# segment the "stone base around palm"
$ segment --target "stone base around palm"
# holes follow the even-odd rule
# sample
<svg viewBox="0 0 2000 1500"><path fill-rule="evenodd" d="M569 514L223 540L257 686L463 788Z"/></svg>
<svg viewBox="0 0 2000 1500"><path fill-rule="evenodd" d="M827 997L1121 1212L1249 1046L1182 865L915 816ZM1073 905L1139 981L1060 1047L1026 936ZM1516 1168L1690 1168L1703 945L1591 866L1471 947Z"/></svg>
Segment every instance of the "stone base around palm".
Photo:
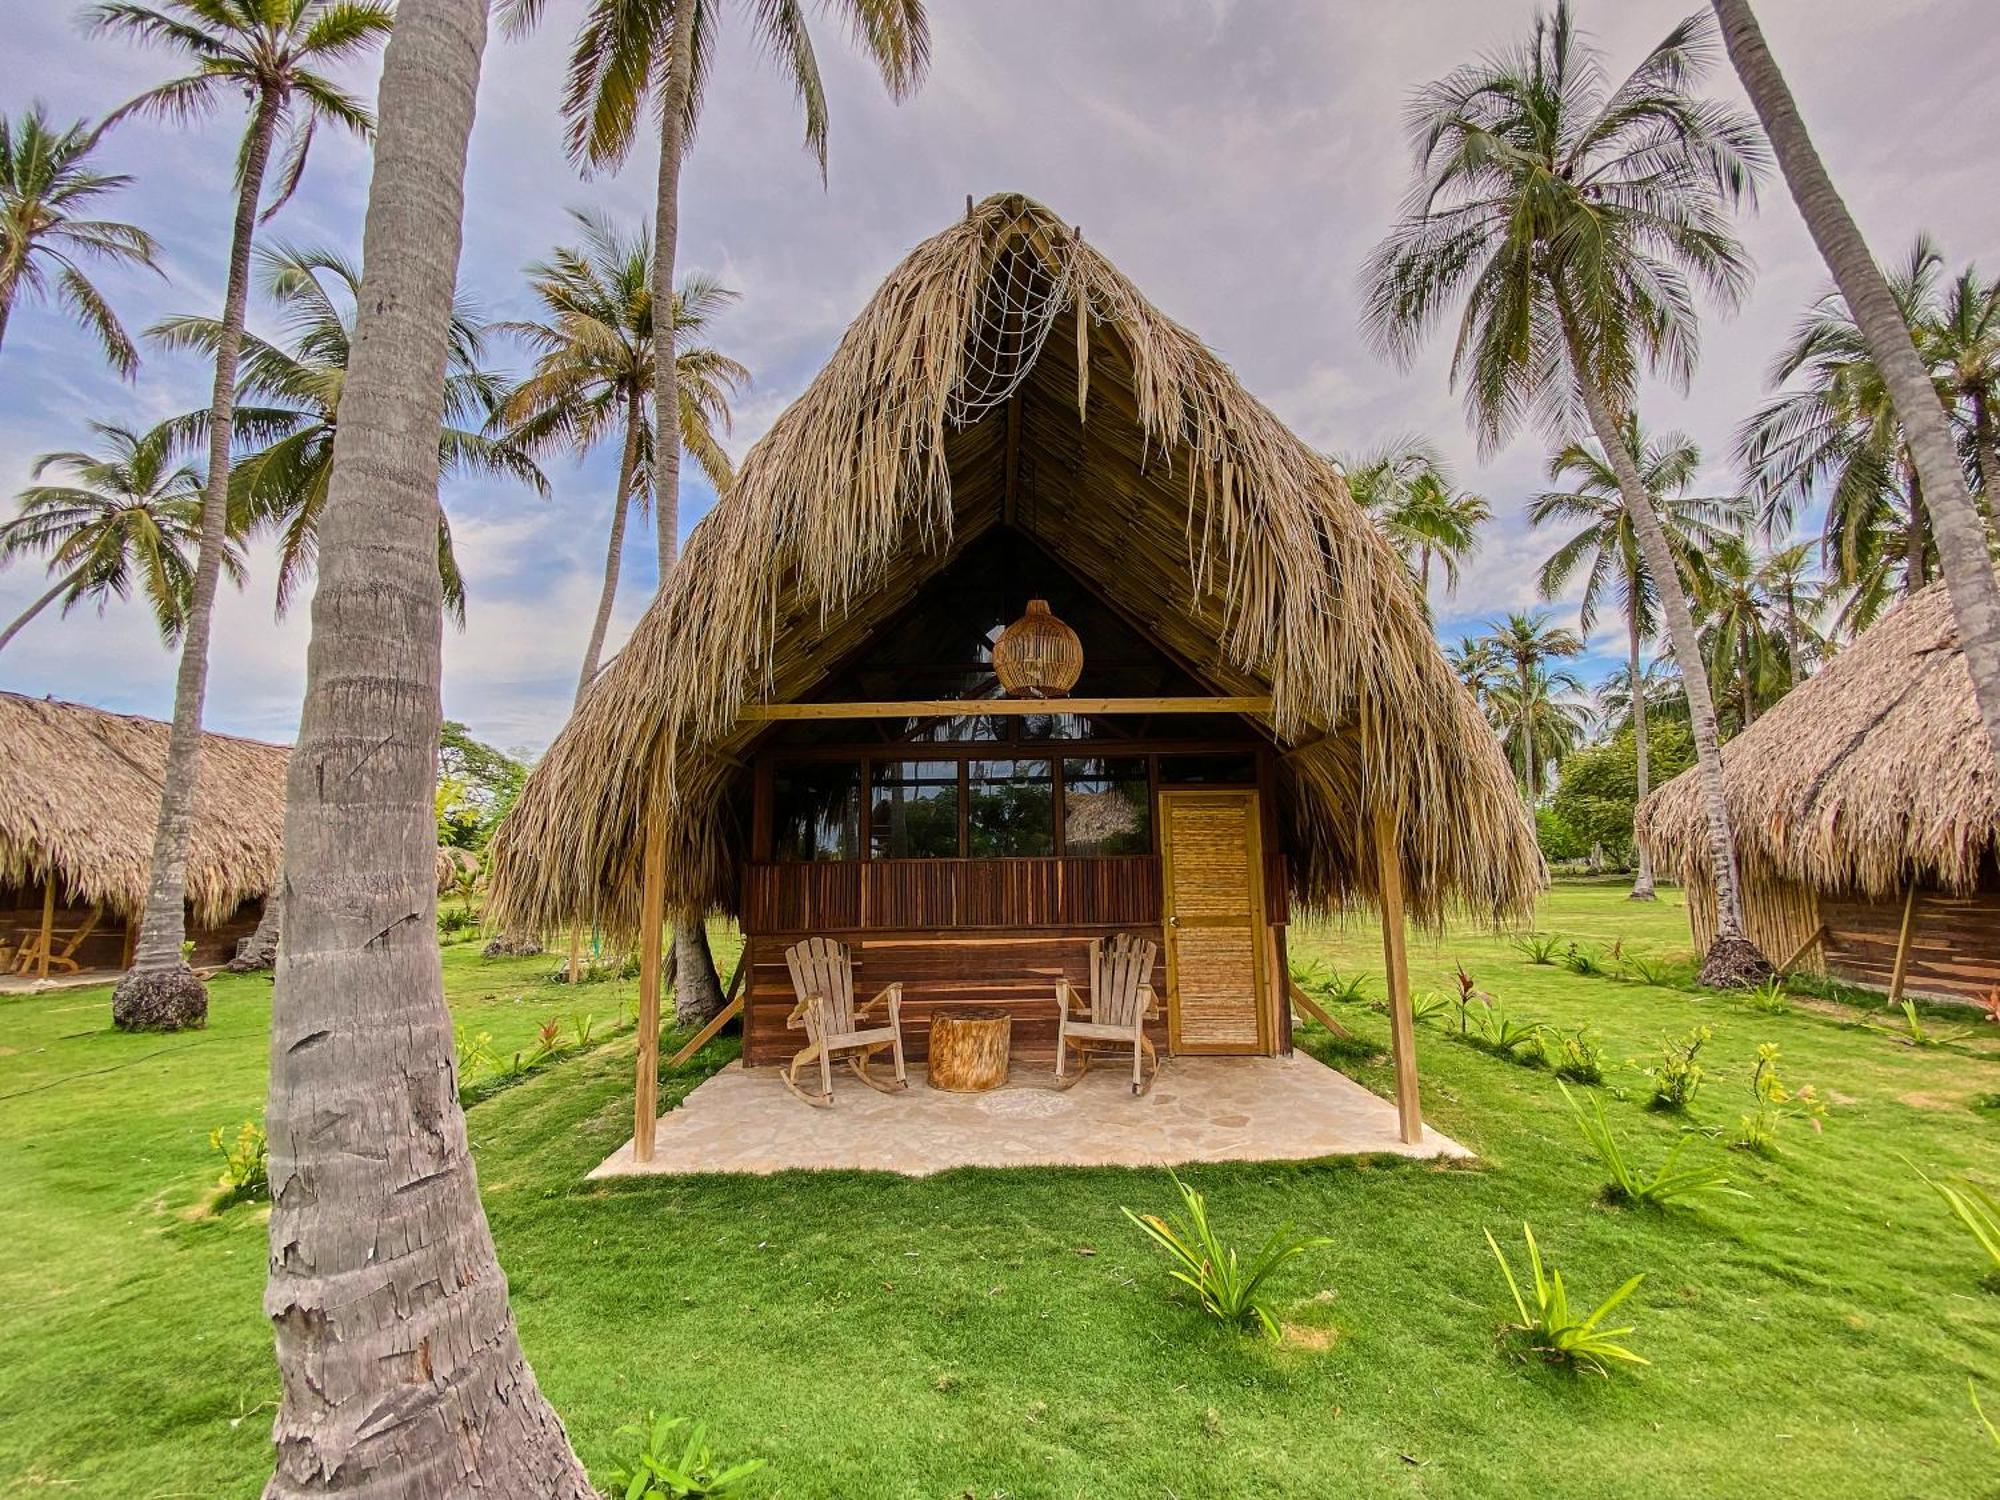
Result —
<svg viewBox="0 0 2000 1500"><path fill-rule="evenodd" d="M206 1027L209 999L204 982L185 964L168 969L148 972L130 971L119 981L112 996L112 1021L120 1031L167 1032Z"/></svg>

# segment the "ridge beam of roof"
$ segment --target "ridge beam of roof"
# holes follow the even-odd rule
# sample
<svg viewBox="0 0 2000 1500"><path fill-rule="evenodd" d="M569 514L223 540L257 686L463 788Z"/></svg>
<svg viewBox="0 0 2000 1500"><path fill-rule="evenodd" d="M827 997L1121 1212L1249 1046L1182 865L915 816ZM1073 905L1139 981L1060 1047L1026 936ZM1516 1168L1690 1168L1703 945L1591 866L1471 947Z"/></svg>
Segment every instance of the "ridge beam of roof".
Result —
<svg viewBox="0 0 2000 1500"><path fill-rule="evenodd" d="M1033 698L909 700L746 704L739 711L739 722L886 718L943 718L1067 713L1079 715L1153 714L1271 714L1272 700L1267 696L1159 696L1137 697Z"/></svg>

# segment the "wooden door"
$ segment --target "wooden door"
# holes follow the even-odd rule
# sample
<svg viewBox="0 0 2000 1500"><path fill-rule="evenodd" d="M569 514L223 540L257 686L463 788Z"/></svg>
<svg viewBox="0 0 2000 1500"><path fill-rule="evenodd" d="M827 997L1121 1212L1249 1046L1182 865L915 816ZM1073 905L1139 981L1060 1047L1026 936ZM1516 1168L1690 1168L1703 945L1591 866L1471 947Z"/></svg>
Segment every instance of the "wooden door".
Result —
<svg viewBox="0 0 2000 1500"><path fill-rule="evenodd" d="M1170 1050L1176 1053L1257 1054L1270 1052L1269 1024L1264 1003L1266 950L1263 905L1259 799L1254 790L1164 792L1160 794Z"/></svg>

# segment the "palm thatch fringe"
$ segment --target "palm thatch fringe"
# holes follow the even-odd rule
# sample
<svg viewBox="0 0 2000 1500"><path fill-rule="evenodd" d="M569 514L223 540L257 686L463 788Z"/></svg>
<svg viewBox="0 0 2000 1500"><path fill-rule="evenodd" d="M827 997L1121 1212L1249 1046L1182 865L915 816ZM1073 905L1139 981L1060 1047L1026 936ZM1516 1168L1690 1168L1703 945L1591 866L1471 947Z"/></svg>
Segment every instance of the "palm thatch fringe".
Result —
<svg viewBox="0 0 2000 1500"><path fill-rule="evenodd" d="M678 571L537 768L492 848L492 917L527 929L586 919L624 935L636 926L642 820L651 810L667 825L667 902L679 914L733 903L743 834L731 797L756 728L737 722L745 703L796 700L864 642L869 629L980 531L1001 522L1002 433L1016 418L1038 478L1023 479L1019 513L1004 516L1059 553L1218 692L1270 694L1277 736L1298 745L1281 787L1295 898L1320 909L1375 895L1367 809L1380 800L1400 809L1409 909L1429 921L1454 904L1497 919L1526 911L1541 878L1533 835L1491 733L1447 668L1398 562L1350 497L1335 465L1300 441L1193 335L1161 314L1126 277L1042 205L1001 194L918 247L888 277L814 380L745 459L733 488L695 530ZM1027 287L1062 310L1014 371L993 366L1005 288Z"/></svg>
<svg viewBox="0 0 2000 1500"><path fill-rule="evenodd" d="M1746 881L1784 880L1826 893L1854 893L1881 900L1899 894L1911 880L1961 895L1975 889L2000 846L2000 792L1946 589L1936 583L1902 603L1723 749L1725 788ZM1708 856L1699 787L1691 771L1660 787L1639 809L1637 831L1660 860L1692 885L1709 881Z"/></svg>
<svg viewBox="0 0 2000 1500"><path fill-rule="evenodd" d="M53 867L64 901L96 906L125 921L136 917L144 905L168 734L166 723L65 702L0 692L0 880L23 887L38 887ZM271 891L280 874L285 776L290 747L206 732L187 865L187 894L197 926L219 926L243 903Z"/></svg>

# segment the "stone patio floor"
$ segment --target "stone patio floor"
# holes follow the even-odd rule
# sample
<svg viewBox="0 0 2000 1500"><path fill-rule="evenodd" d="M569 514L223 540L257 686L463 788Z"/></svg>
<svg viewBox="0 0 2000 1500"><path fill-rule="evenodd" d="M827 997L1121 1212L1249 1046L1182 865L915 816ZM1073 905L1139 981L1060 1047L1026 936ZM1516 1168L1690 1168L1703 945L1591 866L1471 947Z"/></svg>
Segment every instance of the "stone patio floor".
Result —
<svg viewBox="0 0 2000 1500"><path fill-rule="evenodd" d="M1148 1095L1134 1099L1126 1070L1100 1064L1066 1093L1053 1088L1052 1064L1016 1061L1005 1088L971 1096L929 1089L916 1063L908 1091L888 1096L865 1087L844 1068L836 1068L832 1108L813 1109L784 1090L775 1068L746 1069L734 1063L704 1082L660 1120L653 1162L636 1164L629 1141L589 1175L593 1178L716 1172L762 1175L797 1169L885 1170L916 1177L963 1166L1168 1166L1191 1162L1303 1160L1336 1155L1382 1153L1418 1157L1469 1157L1467 1150L1427 1126L1417 1146L1400 1141L1394 1105L1305 1054L1286 1059L1186 1057L1171 1059Z"/></svg>

